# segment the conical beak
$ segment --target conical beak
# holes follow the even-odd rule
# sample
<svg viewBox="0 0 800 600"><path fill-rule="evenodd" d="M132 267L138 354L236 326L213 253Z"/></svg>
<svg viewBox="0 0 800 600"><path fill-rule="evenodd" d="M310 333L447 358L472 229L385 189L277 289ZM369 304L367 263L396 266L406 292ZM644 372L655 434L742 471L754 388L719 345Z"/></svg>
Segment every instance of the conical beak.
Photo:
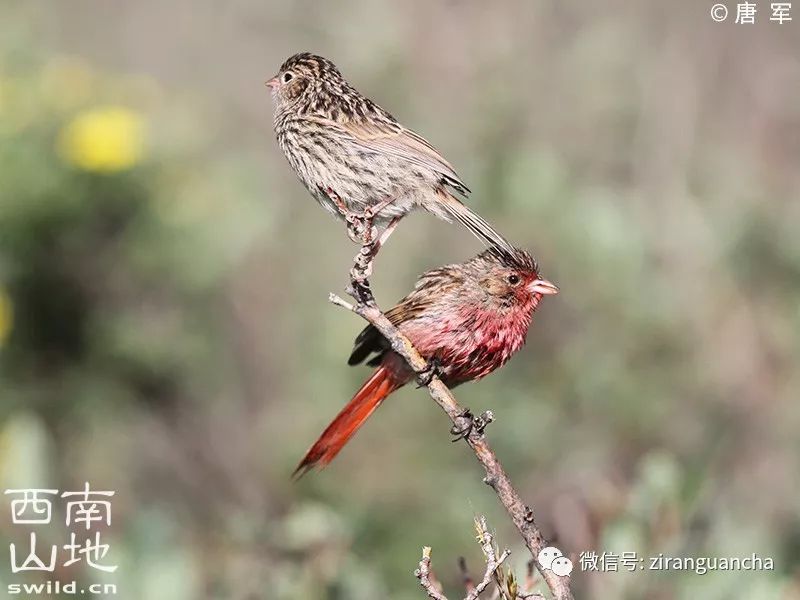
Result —
<svg viewBox="0 0 800 600"><path fill-rule="evenodd" d="M559 292L559 288L551 282L545 279L536 279L529 284L528 289L533 293L538 293L544 295L554 295Z"/></svg>
<svg viewBox="0 0 800 600"><path fill-rule="evenodd" d="M279 81L277 76L274 77L265 82L265 85L271 89L271 90L275 90L278 86L279 85Z"/></svg>

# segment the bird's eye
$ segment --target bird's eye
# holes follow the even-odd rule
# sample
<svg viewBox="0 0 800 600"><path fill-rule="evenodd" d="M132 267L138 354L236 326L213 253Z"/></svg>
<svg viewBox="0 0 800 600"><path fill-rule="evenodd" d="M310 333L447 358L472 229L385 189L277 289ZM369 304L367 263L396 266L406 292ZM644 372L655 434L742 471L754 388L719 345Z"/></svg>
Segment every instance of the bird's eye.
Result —
<svg viewBox="0 0 800 600"><path fill-rule="evenodd" d="M291 81L293 78L293 74L290 72L285 72L282 78L283 83L287 83Z"/></svg>
<svg viewBox="0 0 800 600"><path fill-rule="evenodd" d="M520 277L516 274L511 273L508 277L507 279L509 283L509 284L514 285L518 284L520 281Z"/></svg>

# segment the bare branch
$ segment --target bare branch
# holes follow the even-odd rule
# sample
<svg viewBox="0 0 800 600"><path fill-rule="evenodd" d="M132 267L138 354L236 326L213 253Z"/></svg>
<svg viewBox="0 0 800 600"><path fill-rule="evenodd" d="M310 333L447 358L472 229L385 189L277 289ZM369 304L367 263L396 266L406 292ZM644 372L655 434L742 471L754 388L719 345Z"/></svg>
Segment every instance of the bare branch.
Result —
<svg viewBox="0 0 800 600"><path fill-rule="evenodd" d="M465 600L477 600L480 594L491 584L498 569L510 554L510 550L505 549L498 559L495 548L493 537L486 524L485 516L476 518L475 523L478 540L481 544L482 549L486 558L486 570L482 581L466 596Z"/></svg>
<svg viewBox="0 0 800 600"><path fill-rule="evenodd" d="M375 327L389 343L393 351L400 355L415 372L427 387L431 397L449 417L455 427L465 431L471 420L466 418L466 412L457 402L450 391L436 375L430 376L427 363L411 343L388 319L377 305L365 275L371 273L376 251L369 238L354 259L354 266L351 272L351 284L347 292L357 301L354 307L332 294L331 301L359 315ZM492 487L520 533L533 557L536 566L556 600L573 600L569 576L558 576L551 570L543 568L538 562L538 555L548 544L535 522L533 510L524 503L486 439L481 428L473 428L463 437L485 470L484 482Z"/></svg>
<svg viewBox="0 0 800 600"><path fill-rule="evenodd" d="M439 590L432 580L431 571L431 547L424 547L422 553L422 559L420 560L419 567L415 572L415 576L420 580L420 584L426 591L428 597L434 600L449 600Z"/></svg>
<svg viewBox="0 0 800 600"><path fill-rule="evenodd" d="M471 579L466 573L466 566L464 560L460 558L460 566L467 591L464 600L478 600L479 596L493 583L495 574L510 554L509 550L505 549L498 558L492 534L487 527L485 517L481 516L475 518L475 524L478 540L486 558L486 569L482 581L477 585L473 585ZM435 600L447 600L446 596L443 595L433 575L431 567L431 547L424 547L421 561L415 575L420 581L420 585L425 589L428 596Z"/></svg>
<svg viewBox="0 0 800 600"><path fill-rule="evenodd" d="M346 301L337 295L333 293L329 293L329 301L335 305L342 307L352 312L356 312L356 308L350 303Z"/></svg>

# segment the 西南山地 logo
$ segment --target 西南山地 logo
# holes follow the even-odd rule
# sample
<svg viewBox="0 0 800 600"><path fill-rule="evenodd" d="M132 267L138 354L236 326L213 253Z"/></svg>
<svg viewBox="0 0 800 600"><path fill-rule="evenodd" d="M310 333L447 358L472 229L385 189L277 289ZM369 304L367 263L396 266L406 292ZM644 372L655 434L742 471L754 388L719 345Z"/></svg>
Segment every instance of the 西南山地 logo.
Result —
<svg viewBox="0 0 800 600"><path fill-rule="evenodd" d="M81 491L62 491L44 488L6 489L5 494L10 500L11 522L18 534L9 545L10 570L12 574L31 572L53 573L58 568L76 566L111 574L119 568L108 559L110 546L103 538L103 533L112 523L111 499L116 492L92 490L87 481ZM9 593L53 593L53 581L42 581L41 589L34 584L9 584Z"/></svg>

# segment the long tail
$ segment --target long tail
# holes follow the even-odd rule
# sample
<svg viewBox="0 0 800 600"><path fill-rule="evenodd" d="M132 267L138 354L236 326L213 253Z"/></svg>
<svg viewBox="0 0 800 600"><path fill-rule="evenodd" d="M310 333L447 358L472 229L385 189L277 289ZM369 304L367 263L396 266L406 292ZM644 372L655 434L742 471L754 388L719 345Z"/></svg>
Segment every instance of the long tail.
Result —
<svg viewBox="0 0 800 600"><path fill-rule="evenodd" d="M514 247L484 219L456 198L444 190L438 190L438 196L442 204L449 214L462 224L487 246L491 248L499 248L507 252L514 253Z"/></svg>
<svg viewBox="0 0 800 600"><path fill-rule="evenodd" d="M350 401L327 427L319 438L307 452L292 476L298 478L316 466L324 466L330 463L361 426L388 395L403 385L387 365L381 365L356 393Z"/></svg>

